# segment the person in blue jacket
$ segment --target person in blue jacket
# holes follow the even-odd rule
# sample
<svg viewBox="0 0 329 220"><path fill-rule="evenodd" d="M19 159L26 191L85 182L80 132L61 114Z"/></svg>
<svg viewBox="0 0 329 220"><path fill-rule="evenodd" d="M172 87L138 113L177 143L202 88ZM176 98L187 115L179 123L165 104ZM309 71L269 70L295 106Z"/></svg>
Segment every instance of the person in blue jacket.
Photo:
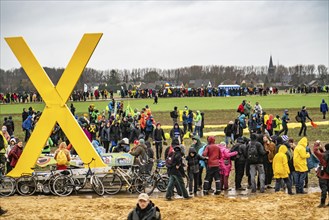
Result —
<svg viewBox="0 0 329 220"><path fill-rule="evenodd" d="M322 99L322 103L320 105L320 113L321 111L323 115L323 119L327 118L326 117L326 113L328 112L328 106L324 99Z"/></svg>

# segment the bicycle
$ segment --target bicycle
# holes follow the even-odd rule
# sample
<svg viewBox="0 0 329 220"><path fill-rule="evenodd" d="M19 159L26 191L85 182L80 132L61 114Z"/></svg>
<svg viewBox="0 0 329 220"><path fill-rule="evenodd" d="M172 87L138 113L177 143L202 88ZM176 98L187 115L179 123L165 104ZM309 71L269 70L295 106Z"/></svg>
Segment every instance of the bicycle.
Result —
<svg viewBox="0 0 329 220"><path fill-rule="evenodd" d="M120 167L113 167L114 172L106 174L102 179L103 185L104 185L105 193L112 195L116 194L121 190L123 185L123 180L127 184L126 187L127 190L132 193L136 192L142 193L144 192L143 183L144 180L139 176L139 166L137 165L132 165L130 169L126 171Z"/></svg>
<svg viewBox="0 0 329 220"><path fill-rule="evenodd" d="M155 171L151 174L141 174L141 176L140 177L145 180L142 184L144 184L145 193L149 193L147 194L153 193L154 189L156 188L161 192L166 192L167 187L169 182L169 178L167 175L161 174L162 172L160 171L164 169L165 168L158 165L157 164Z"/></svg>
<svg viewBox="0 0 329 220"><path fill-rule="evenodd" d="M9 196L15 194L16 182L14 178L9 176L5 176L3 172L4 169L4 165L2 164L0 164L0 195L3 196Z"/></svg>
<svg viewBox="0 0 329 220"><path fill-rule="evenodd" d="M17 192L21 195L32 195L37 191L42 192L46 194L54 193L52 186L54 180L59 174L55 172L53 166L49 173L47 172L34 172L31 174L22 174L22 176L18 178L16 182ZM36 168L30 168L33 170Z"/></svg>
<svg viewBox="0 0 329 220"><path fill-rule="evenodd" d="M60 173L63 175L56 177L56 178L53 183L53 185L54 193L59 196L66 196L70 195L73 191L73 190L77 193L78 191L86 186L87 180L89 180L89 183L92 187L96 194L100 195L100 196L104 194L104 187L101 180L95 174L92 170L91 171L90 164L96 159L92 158L92 159L89 163L85 163L83 164L88 166L88 170L86 174L85 173L82 181L81 181L77 178L73 177L73 174L72 169L65 170Z"/></svg>

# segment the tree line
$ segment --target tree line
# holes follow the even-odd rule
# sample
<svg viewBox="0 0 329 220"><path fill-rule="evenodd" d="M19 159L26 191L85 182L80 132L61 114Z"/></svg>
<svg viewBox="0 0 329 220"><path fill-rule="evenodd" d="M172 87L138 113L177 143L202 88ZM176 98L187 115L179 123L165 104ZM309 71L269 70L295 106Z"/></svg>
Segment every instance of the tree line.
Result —
<svg viewBox="0 0 329 220"><path fill-rule="evenodd" d="M231 80L239 84L245 79L256 82L260 79L266 84L277 83L289 83L292 85L299 85L310 82L317 78L322 85L329 85L329 79L328 68L324 65L299 65L287 67L283 65L276 66L275 71L273 75L268 75L268 66L224 66L220 65L204 66L194 66L171 69L148 68L126 69L97 70L92 68L86 68L83 73L78 82L75 89L83 89L83 84L104 85L108 87L115 86L119 83L126 82L124 83L132 82L134 83L143 82L147 83L161 80L171 82L175 84L181 83L188 84L190 80L205 79L210 79L213 85L217 85L226 80ZM35 89L25 72L23 68L6 70L0 69L0 92L10 92L35 91ZM43 67L51 80L56 85L65 69L63 68L55 68ZM288 75L292 82L286 82Z"/></svg>

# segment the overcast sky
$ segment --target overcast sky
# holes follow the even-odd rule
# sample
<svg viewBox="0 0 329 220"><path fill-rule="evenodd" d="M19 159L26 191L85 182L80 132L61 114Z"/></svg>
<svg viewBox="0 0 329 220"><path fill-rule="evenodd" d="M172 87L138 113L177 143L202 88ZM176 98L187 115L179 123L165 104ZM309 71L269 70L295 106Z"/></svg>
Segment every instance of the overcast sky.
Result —
<svg viewBox="0 0 329 220"><path fill-rule="evenodd" d="M15 36L23 36L42 66L55 67L65 67L84 33L100 32L104 34L87 66L102 70L113 68L128 69L144 67L171 68L199 65L268 65L271 53L275 65L279 63L287 66L299 64L324 64L328 66L329 58L328 31L329 27L328 20L328 1L210 1L206 2L190 1L127 1L123 2L115 1L111 2L103 1L5 1L1 0L1 26L0 33L1 69L8 69L20 67L19 63L4 40L4 37Z"/></svg>

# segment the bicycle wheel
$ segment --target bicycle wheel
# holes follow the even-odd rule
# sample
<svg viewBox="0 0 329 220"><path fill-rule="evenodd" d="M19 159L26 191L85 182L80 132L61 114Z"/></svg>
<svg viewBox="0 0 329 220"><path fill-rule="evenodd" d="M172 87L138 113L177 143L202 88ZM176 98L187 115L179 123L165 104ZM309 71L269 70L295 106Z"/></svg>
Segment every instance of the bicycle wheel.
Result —
<svg viewBox="0 0 329 220"><path fill-rule="evenodd" d="M16 184L16 188L19 194L24 195L30 195L34 194L37 188L37 186L36 181L34 177L30 175L23 175L17 180Z"/></svg>
<svg viewBox="0 0 329 220"><path fill-rule="evenodd" d="M0 180L0 195L3 196L9 196L15 193L16 182L14 178L7 176L2 176Z"/></svg>
<svg viewBox="0 0 329 220"><path fill-rule="evenodd" d="M53 184L56 177L57 176L53 176L49 178L51 179L48 180L48 188L51 194L56 195L53 188Z"/></svg>
<svg viewBox="0 0 329 220"><path fill-rule="evenodd" d="M102 179L102 181L104 188L105 193L112 195L116 194L121 190L122 186L122 181L119 175L111 173L107 173Z"/></svg>
<svg viewBox="0 0 329 220"><path fill-rule="evenodd" d="M101 180L97 176L93 175L91 178L91 184L93 189L96 193L97 194L101 196L104 194L104 186Z"/></svg>
<svg viewBox="0 0 329 220"><path fill-rule="evenodd" d="M74 182L71 177L65 176L60 176L56 177L53 183L53 190L56 195L61 196L66 196L70 195L73 191L74 187L75 187Z"/></svg>
<svg viewBox="0 0 329 220"><path fill-rule="evenodd" d="M138 176L134 181L134 185L137 192L142 193L148 193L146 194L151 195L153 192L157 183L157 181L151 176Z"/></svg>
<svg viewBox="0 0 329 220"><path fill-rule="evenodd" d="M157 185L157 189L161 192L165 192L167 191L167 187L169 183L169 177L167 176L160 176L160 178L158 178Z"/></svg>

